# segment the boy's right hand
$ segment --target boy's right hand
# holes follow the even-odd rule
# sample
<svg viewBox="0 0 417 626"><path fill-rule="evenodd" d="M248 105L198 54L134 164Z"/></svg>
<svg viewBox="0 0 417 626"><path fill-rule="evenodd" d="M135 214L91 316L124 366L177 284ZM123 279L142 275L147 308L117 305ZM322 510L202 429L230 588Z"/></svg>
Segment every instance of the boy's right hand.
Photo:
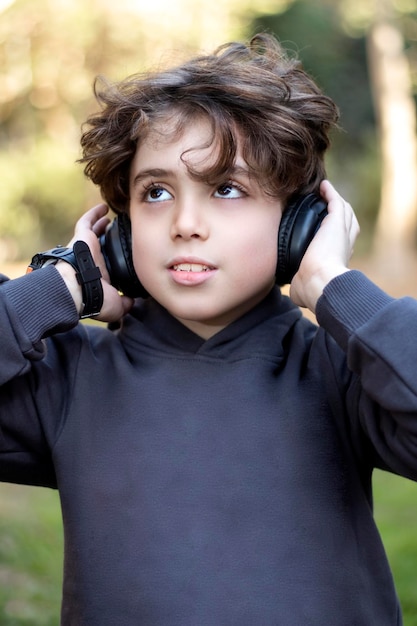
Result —
<svg viewBox="0 0 417 626"><path fill-rule="evenodd" d="M110 283L109 275L101 252L99 238L104 232L110 221L107 216L108 208L106 204L99 204L87 211L77 222L75 227L74 236L67 246L72 247L76 240L85 241L89 247L94 260L101 271L104 301L99 315L94 318L105 322L115 322L122 318L131 308L134 302L131 298L121 295ZM64 261L58 261L56 267L64 280L74 300L75 306L81 316L83 306L81 287L76 278L76 273L73 267Z"/></svg>
<svg viewBox="0 0 417 626"><path fill-rule="evenodd" d="M294 277L290 287L290 296L294 303L315 312L317 302L325 287L333 278L349 270L349 261L353 252L355 242L360 230L358 222L351 205L343 199L329 181L323 180L320 187L321 194L327 203L328 213L309 246Z"/></svg>

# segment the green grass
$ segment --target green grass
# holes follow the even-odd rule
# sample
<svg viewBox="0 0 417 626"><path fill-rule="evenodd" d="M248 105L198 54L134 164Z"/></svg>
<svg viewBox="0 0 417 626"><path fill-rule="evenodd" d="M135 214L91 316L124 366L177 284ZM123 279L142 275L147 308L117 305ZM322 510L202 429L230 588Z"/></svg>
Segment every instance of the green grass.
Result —
<svg viewBox="0 0 417 626"><path fill-rule="evenodd" d="M51 490L7 485L0 485L0 626L57 626L59 621L62 580L62 566L63 542L61 518L57 493Z"/></svg>
<svg viewBox="0 0 417 626"><path fill-rule="evenodd" d="M57 626L59 622L62 578L62 550L63 542L58 495L54 491L6 485L0 485L0 626ZM417 484L378 471L375 476L375 512L393 571L404 614L404 626L417 626Z"/></svg>
<svg viewBox="0 0 417 626"><path fill-rule="evenodd" d="M375 515L385 546L393 572L403 611L405 626L417 626L417 484L399 477L381 472L376 472L374 480L374 487Z"/></svg>

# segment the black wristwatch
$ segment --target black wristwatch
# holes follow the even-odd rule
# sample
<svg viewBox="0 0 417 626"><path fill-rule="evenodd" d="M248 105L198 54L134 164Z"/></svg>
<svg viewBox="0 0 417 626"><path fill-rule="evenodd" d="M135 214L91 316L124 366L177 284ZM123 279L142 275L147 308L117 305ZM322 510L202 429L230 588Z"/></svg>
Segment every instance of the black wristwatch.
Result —
<svg viewBox="0 0 417 626"><path fill-rule="evenodd" d="M60 246L38 254L34 255L28 268L28 272L36 270L51 264L55 264L60 260L67 262L76 270L76 278L82 289L83 305L83 310L80 319L97 316L100 312L103 304L103 288L100 280L102 275L100 270L95 264L88 245L83 241L76 241L72 249Z"/></svg>

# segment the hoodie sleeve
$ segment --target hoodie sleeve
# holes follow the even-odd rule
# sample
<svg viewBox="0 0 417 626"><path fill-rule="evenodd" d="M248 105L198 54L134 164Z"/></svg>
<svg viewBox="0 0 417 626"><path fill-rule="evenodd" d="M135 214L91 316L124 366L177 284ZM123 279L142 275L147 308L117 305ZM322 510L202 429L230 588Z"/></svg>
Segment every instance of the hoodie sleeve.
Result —
<svg viewBox="0 0 417 626"><path fill-rule="evenodd" d="M316 313L318 322L336 341L346 354L348 367L359 379L359 392L355 390L354 398L346 398L350 420L359 420L359 425L371 443L377 455L377 465L417 481L417 301L411 298L394 299L381 290L358 271L350 271L332 280L319 300Z"/></svg>
<svg viewBox="0 0 417 626"><path fill-rule="evenodd" d="M52 266L11 281L0 276L0 319L1 347L0 370L0 480L5 481L55 487L55 475L51 459L49 436L39 418L38 407L40 401L50 408L51 421L58 423L62 417L66 396L61 384L57 384L58 377L63 375L46 362L45 356L52 346L47 347L44 338L77 326L78 315L71 296L60 274ZM67 371L65 378L70 378Z"/></svg>
<svg viewBox="0 0 417 626"><path fill-rule="evenodd" d="M4 276L0 276L0 326L2 350L0 372L0 385L9 380L27 371L31 366L32 362L40 359L44 356L45 350L42 339L50 335L68 330L76 325L79 321L77 311L70 294L62 278L53 265L13 280L7 280Z"/></svg>

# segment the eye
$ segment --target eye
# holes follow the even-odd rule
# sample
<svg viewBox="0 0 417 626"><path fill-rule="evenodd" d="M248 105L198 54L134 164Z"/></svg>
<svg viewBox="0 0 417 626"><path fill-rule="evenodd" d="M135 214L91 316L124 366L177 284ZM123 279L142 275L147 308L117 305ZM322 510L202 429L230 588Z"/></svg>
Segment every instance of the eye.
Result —
<svg viewBox="0 0 417 626"><path fill-rule="evenodd" d="M230 182L219 186L215 192L214 196L220 198L224 198L233 199L240 198L246 195L244 189L235 183L230 183Z"/></svg>
<svg viewBox="0 0 417 626"><path fill-rule="evenodd" d="M145 191L143 196L143 200L150 203L166 201L172 199L172 196L166 189L159 185L153 183L153 184L148 187Z"/></svg>

